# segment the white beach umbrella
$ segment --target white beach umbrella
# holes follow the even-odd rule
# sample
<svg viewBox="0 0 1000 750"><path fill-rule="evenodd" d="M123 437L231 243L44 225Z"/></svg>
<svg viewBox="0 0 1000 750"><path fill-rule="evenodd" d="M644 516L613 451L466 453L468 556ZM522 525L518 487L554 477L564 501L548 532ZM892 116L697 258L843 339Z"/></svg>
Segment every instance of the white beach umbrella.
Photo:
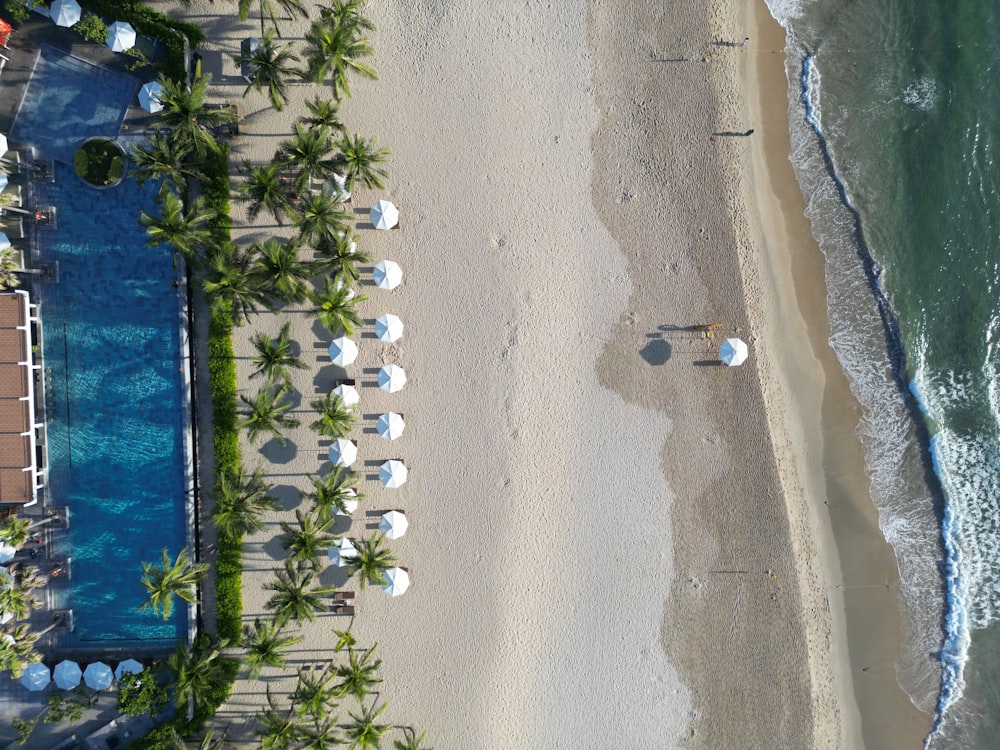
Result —
<svg viewBox="0 0 1000 750"><path fill-rule="evenodd" d="M405 423L401 415L391 411L381 414L376 425L378 433L381 437L389 441L394 440L401 436L405 428Z"/></svg>
<svg viewBox="0 0 1000 750"><path fill-rule="evenodd" d="M380 467L379 472L379 480L385 487L394 489L400 487L406 482L408 475L408 469L401 461L393 459L383 463Z"/></svg>
<svg viewBox="0 0 1000 750"><path fill-rule="evenodd" d="M6 563L13 559L17 552L16 548L10 545L4 543L0 545L0 564ZM6 249L10 247L10 243L5 234L0 231L0 250Z"/></svg>
<svg viewBox="0 0 1000 750"><path fill-rule="evenodd" d="M126 659L118 664L114 673L116 681L120 681L125 674L139 674L143 672L144 668L142 663L134 659Z"/></svg>
<svg viewBox="0 0 1000 750"><path fill-rule="evenodd" d="M358 551L349 538L342 538L335 545L328 547L328 556L331 563L339 567L344 567L349 559L358 557Z"/></svg>
<svg viewBox="0 0 1000 750"><path fill-rule="evenodd" d="M0 133L0 156L4 156L9 149L8 139L5 134Z"/></svg>
<svg viewBox="0 0 1000 750"><path fill-rule="evenodd" d="M383 582L382 589L391 596L397 596L403 594L409 588L410 582L407 571L399 567L394 567L387 570L383 573Z"/></svg>
<svg viewBox="0 0 1000 750"><path fill-rule="evenodd" d="M402 320L397 315L386 313L375 319L375 333L380 340L387 342L392 343L402 338L404 327Z"/></svg>
<svg viewBox="0 0 1000 750"><path fill-rule="evenodd" d="M96 662L88 665L84 671L83 676L84 683L91 689L98 691L107 689L111 686L114 676L113 672L110 666L102 662Z"/></svg>
<svg viewBox="0 0 1000 750"><path fill-rule="evenodd" d="M379 371L377 377L378 386L389 393L394 393L400 391L405 385L407 381L405 371L401 367L391 364L382 367Z"/></svg>
<svg viewBox="0 0 1000 750"><path fill-rule="evenodd" d="M345 203L351 200L351 193L347 188L347 180L346 176L335 172L330 179L326 183L337 202Z"/></svg>
<svg viewBox="0 0 1000 750"><path fill-rule="evenodd" d="M370 210L370 219L375 228L381 230L390 230L398 224L399 216L398 210L394 204L386 200L378 200Z"/></svg>
<svg viewBox="0 0 1000 750"><path fill-rule="evenodd" d="M747 344L738 338L729 338L724 341L720 348L720 358L727 366L739 366L747 359L748 353Z"/></svg>
<svg viewBox="0 0 1000 750"><path fill-rule="evenodd" d="M141 88L138 95L140 106L145 110L151 113L156 113L163 110L163 106L160 97L163 92L163 85L158 81L152 81L144 84Z"/></svg>
<svg viewBox="0 0 1000 750"><path fill-rule="evenodd" d="M346 366L352 364L355 360L358 354L358 348L354 341L344 335L333 340L329 347L329 354L333 363L340 366Z"/></svg>
<svg viewBox="0 0 1000 750"><path fill-rule="evenodd" d="M71 27L80 21L82 16L82 10L77 0L54 0L50 7L50 17L57 26L64 27Z"/></svg>
<svg viewBox="0 0 1000 750"><path fill-rule="evenodd" d="M403 274L401 267L395 262L390 260L382 260L373 267L373 280L378 287L383 289L390 290L394 289L401 283Z"/></svg>
<svg viewBox="0 0 1000 750"><path fill-rule="evenodd" d="M122 52L135 46L136 38L136 33L133 27L127 22L115 21L108 28L106 43L114 52Z"/></svg>
<svg viewBox="0 0 1000 750"><path fill-rule="evenodd" d="M49 668L44 664L40 662L36 662L28 665L24 670L20 678L20 683L30 691L39 691L44 689L51 681L51 676Z"/></svg>
<svg viewBox="0 0 1000 750"><path fill-rule="evenodd" d="M65 660L57 664L53 672L53 679L57 687L64 690L70 690L78 686L82 676L82 672L79 666L75 661L69 660Z"/></svg>
<svg viewBox="0 0 1000 750"><path fill-rule="evenodd" d="M385 513L381 516L379 524L379 530L383 532L389 540L394 540L404 536L408 528L408 521L405 515L401 511L393 510Z"/></svg>
<svg viewBox="0 0 1000 750"><path fill-rule="evenodd" d="M344 498L342 496L343 510L338 509L335 514L341 516L350 516L357 510L359 503L356 490L352 488L343 489Z"/></svg>
<svg viewBox="0 0 1000 750"><path fill-rule="evenodd" d="M342 437L334 440L329 449L329 459L336 465L346 467L351 466L357 458L357 448L354 442Z"/></svg>
<svg viewBox="0 0 1000 750"><path fill-rule="evenodd" d="M349 384L342 383L333 389L333 393L338 396L346 407L351 408L360 403L360 394L354 386Z"/></svg>

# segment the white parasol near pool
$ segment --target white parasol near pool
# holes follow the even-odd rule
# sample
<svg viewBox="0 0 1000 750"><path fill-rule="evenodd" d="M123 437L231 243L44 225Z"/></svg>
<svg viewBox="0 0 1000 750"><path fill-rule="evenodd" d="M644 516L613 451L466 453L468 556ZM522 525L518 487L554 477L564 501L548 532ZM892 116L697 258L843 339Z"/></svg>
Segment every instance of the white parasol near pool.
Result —
<svg viewBox="0 0 1000 750"><path fill-rule="evenodd" d="M408 469L402 461L393 459L383 463L379 469L379 480L385 487L393 489L399 488L407 481L408 475Z"/></svg>
<svg viewBox="0 0 1000 750"><path fill-rule="evenodd" d="M394 289L401 283L403 274L401 267L396 262L389 260L382 260L373 267L373 280L378 287L383 289L390 290Z"/></svg>
<svg viewBox="0 0 1000 750"><path fill-rule="evenodd" d="M39 691L44 689L51 681L51 676L49 668L44 664L40 662L35 662L27 666L22 673L20 680L21 684L30 691Z"/></svg>
<svg viewBox="0 0 1000 750"><path fill-rule="evenodd" d="M394 364L389 364L380 369L377 376L377 381L380 388L389 393L394 393L400 391L405 386L407 379L405 371L400 367Z"/></svg>
<svg viewBox="0 0 1000 750"><path fill-rule="evenodd" d="M733 367L741 365L747 358L748 354L747 344L738 338L729 338L724 341L720 348L720 357L723 363L729 366Z"/></svg>
<svg viewBox="0 0 1000 750"><path fill-rule="evenodd" d="M340 366L346 366L351 364L356 360L358 353L358 348L355 342L349 338L342 336L333 340L329 347L329 354L333 363Z"/></svg>
<svg viewBox="0 0 1000 750"><path fill-rule="evenodd" d="M53 680L58 688L65 690L70 690L78 686L82 676L82 672L79 666L75 661L69 660L65 660L57 664L53 672Z"/></svg>
<svg viewBox="0 0 1000 750"><path fill-rule="evenodd" d="M360 394L354 386L346 383L342 383L333 389L333 394L339 397L346 407L352 408L360 403Z"/></svg>
<svg viewBox="0 0 1000 750"><path fill-rule="evenodd" d="M118 664L114 673L116 681L121 681L121 680L125 674L141 674L145 668L142 663L134 659L126 659Z"/></svg>
<svg viewBox="0 0 1000 750"><path fill-rule="evenodd" d="M105 690L111 686L114 676L113 672L110 666L102 662L95 662L88 665L84 671L83 676L84 683L91 689L96 691Z"/></svg>
<svg viewBox="0 0 1000 750"><path fill-rule="evenodd" d="M139 91L138 98L141 107L145 110L151 113L157 113L163 110L163 106L160 97L164 90L162 84L158 81L152 81L144 84Z"/></svg>
<svg viewBox="0 0 1000 750"><path fill-rule="evenodd" d="M379 528L389 540L394 540L404 536L408 528L408 521L404 513L396 510L392 510L383 514L380 519Z"/></svg>
<svg viewBox="0 0 1000 750"><path fill-rule="evenodd" d="M388 230L398 225L399 213L397 208L392 202L385 200L379 200L374 204L370 210L370 219L375 228L381 230Z"/></svg>
<svg viewBox="0 0 1000 750"><path fill-rule="evenodd" d="M355 443L345 438L341 437L333 441L329 448L328 454L331 461L336 465L346 467L350 466L357 460L357 447Z"/></svg>
<svg viewBox="0 0 1000 750"><path fill-rule="evenodd" d="M402 568L398 567L394 567L387 570L383 573L383 582L382 589L392 597L404 594L409 587L410 583L408 572Z"/></svg>
<svg viewBox="0 0 1000 750"><path fill-rule="evenodd" d="M358 552L351 540L345 537L341 539L334 545L328 548L328 555L330 562L338 567L344 567L349 559L358 557Z"/></svg>
<svg viewBox="0 0 1000 750"><path fill-rule="evenodd" d="M375 332L378 338L382 341L390 343L394 343L402 337L404 329L404 325L402 321L397 315L386 313L375 319Z"/></svg>
<svg viewBox="0 0 1000 750"><path fill-rule="evenodd" d="M80 21L82 16L82 10L77 0L54 0L49 9L50 13L50 17L57 26L69 28Z"/></svg>
<svg viewBox="0 0 1000 750"><path fill-rule="evenodd" d="M402 415L391 411L381 414L377 421L376 428L379 435L385 440L392 441L400 437L403 433L405 429L405 422Z"/></svg>
<svg viewBox="0 0 1000 750"><path fill-rule="evenodd" d="M116 21L108 26L108 30L106 44L115 52L123 52L135 46L136 40L136 34L135 30L128 22Z"/></svg>

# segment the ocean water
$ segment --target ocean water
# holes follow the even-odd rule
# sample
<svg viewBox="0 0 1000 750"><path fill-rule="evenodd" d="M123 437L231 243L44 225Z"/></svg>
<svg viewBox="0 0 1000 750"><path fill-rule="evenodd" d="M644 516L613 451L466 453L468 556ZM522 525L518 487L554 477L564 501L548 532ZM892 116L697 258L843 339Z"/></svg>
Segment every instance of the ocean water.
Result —
<svg viewBox="0 0 1000 750"><path fill-rule="evenodd" d="M769 9L788 32L789 106L794 163L814 233L825 255L833 345L865 412L860 431L882 529L897 554L906 605L904 651L897 665L899 681L917 706L936 716L928 748L994 748L1000 716L1000 167L1000 4L977 0L768 0Z"/></svg>

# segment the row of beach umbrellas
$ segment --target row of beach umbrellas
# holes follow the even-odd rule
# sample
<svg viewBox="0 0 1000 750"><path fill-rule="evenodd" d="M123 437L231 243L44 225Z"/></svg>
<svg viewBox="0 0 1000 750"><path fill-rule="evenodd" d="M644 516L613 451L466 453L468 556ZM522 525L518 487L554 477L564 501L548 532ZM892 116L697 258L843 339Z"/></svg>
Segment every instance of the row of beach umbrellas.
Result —
<svg viewBox="0 0 1000 750"><path fill-rule="evenodd" d="M49 16L56 25L68 28L79 22L82 17L82 9L77 0L54 0L49 8ZM107 46L116 52L123 52L135 46L136 40L136 31L128 22L116 21L109 25L106 41Z"/></svg>
<svg viewBox="0 0 1000 750"><path fill-rule="evenodd" d="M47 687L50 682L54 682L57 687L64 690L71 690L77 687L82 680L87 687L93 690L104 690L110 687L113 681L120 681L125 674L140 674L143 670L143 664L133 659L128 659L121 662L114 671L104 662L96 662L89 665L83 671L75 661L65 660L59 663L51 672L47 666L40 662L32 663L25 668L20 678L21 684L30 691L40 691Z"/></svg>

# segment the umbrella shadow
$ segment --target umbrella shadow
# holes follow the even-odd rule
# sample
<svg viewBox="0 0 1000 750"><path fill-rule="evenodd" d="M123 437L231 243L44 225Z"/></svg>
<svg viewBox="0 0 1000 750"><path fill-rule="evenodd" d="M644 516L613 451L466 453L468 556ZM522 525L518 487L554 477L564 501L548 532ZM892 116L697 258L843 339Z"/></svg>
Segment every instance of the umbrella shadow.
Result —
<svg viewBox="0 0 1000 750"><path fill-rule="evenodd" d="M668 341L658 338L649 341L639 352L640 356L651 366L660 366L666 363L670 359L672 352L672 346Z"/></svg>
<svg viewBox="0 0 1000 750"><path fill-rule="evenodd" d="M298 447L294 441L290 439L286 439L283 445L275 438L273 438L262 446L259 452L272 464L287 464L294 460L298 453Z"/></svg>

